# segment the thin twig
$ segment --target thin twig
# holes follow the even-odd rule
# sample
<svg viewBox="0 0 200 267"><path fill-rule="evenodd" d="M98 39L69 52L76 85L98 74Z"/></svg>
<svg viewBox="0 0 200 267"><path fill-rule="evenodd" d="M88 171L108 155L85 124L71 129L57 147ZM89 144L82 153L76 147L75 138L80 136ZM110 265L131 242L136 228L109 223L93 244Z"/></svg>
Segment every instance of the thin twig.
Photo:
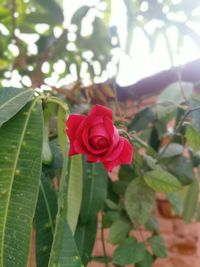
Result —
<svg viewBox="0 0 200 267"><path fill-rule="evenodd" d="M103 221L103 212L102 213L101 212L102 216L101 220L102 218L101 223L101 237L103 252L103 254L106 259L105 262L105 267L109 267L109 266L107 262L107 255L105 243L104 232L102 221Z"/></svg>
<svg viewBox="0 0 200 267"><path fill-rule="evenodd" d="M124 116L122 116L122 112L119 104L117 92L116 86L116 82L114 80L113 85L114 93L115 97L114 98L115 106L116 110L119 115L121 120L122 120Z"/></svg>
<svg viewBox="0 0 200 267"><path fill-rule="evenodd" d="M17 9L16 2L15 0L11 0L11 11L12 27L12 36L16 43L17 43L17 38L15 32L17 26L16 23L16 16L17 12L16 14Z"/></svg>
<svg viewBox="0 0 200 267"><path fill-rule="evenodd" d="M148 247L148 244L144 237L141 229L139 228L138 227L138 231L142 240L142 241L144 244L147 250Z"/></svg>
<svg viewBox="0 0 200 267"><path fill-rule="evenodd" d="M191 113L195 111L200 110L200 106L193 108L187 111L180 121L179 122L175 130L173 135L172 135L168 144L164 147L162 151L158 156L157 160L159 160L161 157L165 152L171 143L174 139L174 138L177 134L180 128L183 124L185 120L190 114Z"/></svg>

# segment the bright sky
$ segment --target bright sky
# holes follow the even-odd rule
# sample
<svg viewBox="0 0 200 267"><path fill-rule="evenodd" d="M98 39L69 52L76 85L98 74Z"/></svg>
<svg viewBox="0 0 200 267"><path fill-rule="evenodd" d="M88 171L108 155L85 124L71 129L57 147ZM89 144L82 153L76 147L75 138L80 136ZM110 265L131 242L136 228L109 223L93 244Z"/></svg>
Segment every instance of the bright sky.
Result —
<svg viewBox="0 0 200 267"><path fill-rule="evenodd" d="M162 70L170 68L171 64L167 48L164 40L162 36L159 37L156 44L155 50L151 53L150 52L148 41L140 29L139 28L135 30L134 37L134 41L131 46L131 57L128 57L122 50L120 56L120 62L119 73L117 78L117 82L122 85L126 85L131 84L144 77L153 74ZM200 49L187 37L184 38L183 46L177 54L176 31L172 28L168 33L170 40L170 44L173 51L174 65L180 65L198 58L200 58ZM112 9L113 11L111 17L110 25L114 25L117 26L118 32L123 49L124 48L126 37L126 9L123 3L123 0L117 0L113 1ZM65 11L67 15L65 24L68 25L70 18L69 14L73 14L77 8L84 4L88 4L92 5L98 3L98 0L64 0L64 5ZM200 34L199 28L200 29L199 25L197 31ZM150 28L153 25L149 25Z"/></svg>

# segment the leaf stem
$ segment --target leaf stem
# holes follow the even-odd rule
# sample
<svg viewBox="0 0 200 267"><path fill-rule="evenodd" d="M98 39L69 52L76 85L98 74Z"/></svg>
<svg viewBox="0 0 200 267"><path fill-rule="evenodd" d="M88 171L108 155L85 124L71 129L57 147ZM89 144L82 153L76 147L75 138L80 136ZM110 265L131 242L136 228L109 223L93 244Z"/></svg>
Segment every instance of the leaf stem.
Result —
<svg viewBox="0 0 200 267"><path fill-rule="evenodd" d="M102 213L101 224L101 239L102 243L103 253L104 256L107 260L107 255L105 243L104 233L103 226L103 210L102 212L101 215ZM105 267L109 267L108 263L107 262L106 260L105 262Z"/></svg>
<svg viewBox="0 0 200 267"><path fill-rule="evenodd" d="M174 139L174 138L177 134L179 130L183 124L185 120L190 114L191 113L195 111L200 110L200 106L197 106L197 107L190 109L187 111L179 122L172 136L171 137L169 142L164 148L160 154L158 154L157 160L159 160L165 152L171 143Z"/></svg>

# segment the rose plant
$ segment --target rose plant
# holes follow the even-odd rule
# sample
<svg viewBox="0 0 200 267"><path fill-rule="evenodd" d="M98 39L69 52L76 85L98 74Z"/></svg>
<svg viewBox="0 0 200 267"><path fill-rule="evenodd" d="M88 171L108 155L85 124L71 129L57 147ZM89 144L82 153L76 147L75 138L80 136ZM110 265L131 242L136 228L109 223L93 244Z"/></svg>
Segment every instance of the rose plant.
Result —
<svg viewBox="0 0 200 267"><path fill-rule="evenodd" d="M187 224L193 218L199 219L198 205L199 195L199 177L200 125L199 120L200 100L192 84L173 84L162 92L155 105L146 107L139 111L117 130L118 121L113 121L112 109L98 104L90 107L81 114L77 112L69 114L68 105L53 94L36 94L32 89L4 88L0 89L0 243L0 267L27 267L30 255L34 256L37 267L87 266L91 261L102 262L106 267L110 263L116 266L125 266L132 263L137 267L152 267L157 258L166 258L167 253L154 212L156 205L156 192L162 192L171 205L175 214L182 216ZM97 230L100 230L103 249L102 256L92 254L96 238ZM107 250L106 241L116 246L114 254L110 255ZM118 167L117 179L111 179L113 167ZM149 230L149 239L142 238L143 229ZM104 236L104 229L109 229L108 241ZM98 227L98 216L103 217L100 229ZM141 233L142 239L136 239L135 232ZM32 233L36 239L35 243L31 241ZM182 197L182 190L187 197ZM88 111L88 115L83 115Z"/></svg>

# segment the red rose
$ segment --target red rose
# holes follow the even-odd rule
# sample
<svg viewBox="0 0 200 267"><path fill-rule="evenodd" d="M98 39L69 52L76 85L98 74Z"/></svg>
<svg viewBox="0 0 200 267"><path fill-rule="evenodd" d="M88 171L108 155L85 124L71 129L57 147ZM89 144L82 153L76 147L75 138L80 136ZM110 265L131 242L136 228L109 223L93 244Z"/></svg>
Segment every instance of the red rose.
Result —
<svg viewBox="0 0 200 267"><path fill-rule="evenodd" d="M82 154L86 155L88 162L101 162L104 166L107 171L111 172L114 167L121 164L130 164L132 160L133 154L133 148L131 144L124 138L120 136L112 121L112 111L109 109L100 105L95 105L89 112L88 116L80 115L70 115L66 123L67 127L67 131L66 131L70 141L70 145L69 156L77 154Z"/></svg>

